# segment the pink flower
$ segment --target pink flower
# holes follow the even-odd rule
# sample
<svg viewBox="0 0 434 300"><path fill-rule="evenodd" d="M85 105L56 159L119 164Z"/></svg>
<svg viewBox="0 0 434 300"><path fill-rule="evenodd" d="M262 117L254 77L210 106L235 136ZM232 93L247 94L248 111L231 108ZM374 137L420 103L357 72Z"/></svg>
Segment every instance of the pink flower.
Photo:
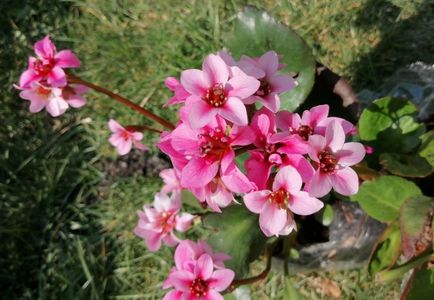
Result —
<svg viewBox="0 0 434 300"><path fill-rule="evenodd" d="M28 88L32 82L46 80L49 86L60 87L67 85L66 75L63 69L66 68L76 68L80 66L80 62L73 52L69 50L63 50L58 53L55 46L51 41L48 35L45 38L35 43L34 48L37 57L29 57L28 68L20 77L20 88Z"/></svg>
<svg viewBox="0 0 434 300"><path fill-rule="evenodd" d="M292 213L300 215L309 215L318 211L323 207L323 203L319 200L310 196L308 193L300 190L302 186L302 179L296 169L290 166L286 166L279 170L275 177L272 187L272 191L268 190L262 190L249 193L244 196L244 201L247 208L251 211L260 215L259 220L261 229L266 236L279 235L287 235L295 228L295 224Z"/></svg>
<svg viewBox="0 0 434 300"><path fill-rule="evenodd" d="M194 128L200 128L212 121L217 114L229 121L239 125L247 125L248 121L247 116L247 112L242 100L250 96L255 93L259 86L259 81L252 77L238 74L229 79L229 68L219 56L210 53L205 59L202 66L202 70L192 69L186 70L181 73L181 82L186 91L192 95L187 98L187 103L190 107L189 116L190 125Z"/></svg>
<svg viewBox="0 0 434 300"><path fill-rule="evenodd" d="M296 113L291 113L287 111L278 112L276 118L277 127L284 132L288 132L290 134L298 134L303 140L307 141L312 134L317 134L324 135L326 126L331 122L336 121L340 122L346 134L349 134L353 131L354 127L351 123L343 119L334 117L328 117L329 109L329 105L319 105L303 112L302 117Z"/></svg>
<svg viewBox="0 0 434 300"><path fill-rule="evenodd" d="M207 254L203 254L196 261L192 261L185 265L183 270L178 270L171 272L168 279L175 289L171 291L162 299L164 300L187 299L214 300L223 300L223 297L220 293L228 288L235 277L235 273L229 269L220 269L214 270L214 264L211 256Z"/></svg>
<svg viewBox="0 0 434 300"><path fill-rule="evenodd" d="M179 177L179 175L176 169L163 169L159 174L161 178L162 178L164 182L164 186L162 187L161 192L165 194L172 193L172 192L177 193L181 192L182 188L180 184Z"/></svg>
<svg viewBox="0 0 434 300"><path fill-rule="evenodd" d="M144 151L148 149L145 145L139 143L139 141L143 139L143 133L134 131L134 129L126 128L122 127L119 123L112 119L110 119L108 123L109 128L113 132L108 141L115 147L120 155L124 155L130 152L133 144L138 149Z"/></svg>
<svg viewBox="0 0 434 300"><path fill-rule="evenodd" d="M67 101L70 106L75 108L79 108L85 105L87 101L86 100L83 95L88 92L89 88L85 86L77 84L69 84L63 88L62 89L62 95L66 102Z"/></svg>
<svg viewBox="0 0 434 300"><path fill-rule="evenodd" d="M276 133L276 129L274 115L271 111L264 107L256 112L252 120L251 127L256 137L254 143L257 149L250 151L250 155L245 164L247 172L247 177L256 184L259 189L265 189L273 166L282 167L288 165L294 166L302 176L304 181L308 181L313 175L314 171L310 164L301 154L305 154L308 150L307 146L300 137L286 134Z"/></svg>
<svg viewBox="0 0 434 300"><path fill-rule="evenodd" d="M37 82L32 82L31 87L23 89L20 93L20 98L30 101L29 111L33 113L40 112L44 107L52 117L56 117L61 115L67 110L69 106L67 101L63 98L62 93L62 89L58 88L52 88L44 86Z"/></svg>
<svg viewBox="0 0 434 300"><path fill-rule="evenodd" d="M280 101L279 94L286 92L294 88L298 84L290 75L281 75L277 74L279 66L279 58L276 52L272 51L269 51L256 60L244 56L239 63L240 68L247 73L256 67L263 71L264 75L260 77L255 77L260 80L260 86L254 95L244 100L244 104L252 104L256 102L259 102L276 114L280 107ZM259 74L256 70L254 74Z"/></svg>
<svg viewBox="0 0 434 300"><path fill-rule="evenodd" d="M312 160L316 163L317 169L312 179L308 184L306 188L311 194L317 197L321 197L327 194L332 188L342 195L352 195L357 193L359 185L358 177L355 171L349 167L360 162L365 157L365 150L362 144L353 142L345 143L345 134L341 124L337 121L330 122L325 131L325 137L318 135L312 135L309 139L309 144L311 148L309 155Z"/></svg>
<svg viewBox="0 0 434 300"><path fill-rule="evenodd" d="M245 191L246 185L252 187L248 179L239 170L234 163L235 153L232 147L239 145L246 145L251 143L253 138L252 132L248 127L228 126L223 118L217 117L208 125L201 129L192 129L184 123L178 125L171 135L171 145L176 155L182 154L188 159L188 163L182 168L180 177L182 186L191 189L204 187L208 184L218 175L228 188L236 191L241 190Z"/></svg>
<svg viewBox="0 0 434 300"><path fill-rule="evenodd" d="M165 80L165 84L167 88L174 92L174 96L168 100L164 107L168 107L167 106L185 102L185 101L190 95L179 82L175 77L167 77Z"/></svg>
<svg viewBox="0 0 434 300"><path fill-rule="evenodd" d="M369 155L374 153L374 148L370 146L366 145L364 145L365 150L366 154L367 154Z"/></svg>
<svg viewBox="0 0 434 300"><path fill-rule="evenodd" d="M144 239L145 242L150 251L157 251L161 246L162 241L163 243L169 246L174 246L180 241L174 234L174 230L184 232L190 228L194 217L193 215L186 213L180 213L181 206L179 196L174 193L170 199L167 195L160 193L156 193L153 206L147 205L144 206L144 211L138 211L139 220L137 225L134 230L136 235Z"/></svg>
<svg viewBox="0 0 434 300"><path fill-rule="evenodd" d="M232 257L224 253L214 253L210 245L203 241L194 242L190 240L185 240L180 242L176 249L175 254L175 265L178 270L183 270L184 268L185 262L194 261L204 254L210 255L216 268L224 268L224 262Z"/></svg>

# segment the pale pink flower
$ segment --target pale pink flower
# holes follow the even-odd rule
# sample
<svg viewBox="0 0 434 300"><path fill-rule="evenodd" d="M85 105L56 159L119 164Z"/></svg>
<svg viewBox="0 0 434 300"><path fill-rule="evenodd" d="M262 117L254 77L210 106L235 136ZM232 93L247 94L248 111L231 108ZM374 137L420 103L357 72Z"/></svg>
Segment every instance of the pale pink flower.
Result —
<svg viewBox="0 0 434 300"><path fill-rule="evenodd" d="M185 262L198 260L201 255L206 254L210 255L216 268L224 268L224 262L232 257L226 254L218 252L214 253L210 245L204 241L194 242L190 240L185 240L181 241L177 247L174 255L176 268L179 270L183 270L183 266Z"/></svg>
<svg viewBox="0 0 434 300"><path fill-rule="evenodd" d="M174 234L174 230L181 232L187 231L191 226L194 216L187 213L180 213L181 204L178 194L172 194L172 198L169 198L166 194L156 193L153 205L144 205L144 211L138 211L139 220L137 225L134 230L136 235L144 239L145 242L150 251L157 251L161 246L162 242L168 246L175 246L181 240Z"/></svg>
<svg viewBox="0 0 434 300"><path fill-rule="evenodd" d="M252 77L245 74L235 76L229 79L230 72L228 67L220 57L211 53L205 59L202 66L202 70L194 69L185 70L181 74L181 83L187 92L191 94L186 101L190 108L189 115L189 119L190 125L194 128L201 128L213 120L216 115L220 115L227 120L235 124L242 125L247 125L248 121L246 108L241 100L250 96L255 93L259 86L259 81Z"/></svg>
<svg viewBox="0 0 434 300"><path fill-rule="evenodd" d="M256 60L245 57L242 58L238 65L241 69L247 73L252 70L255 70L254 67L258 68L263 71L264 75L260 77L255 77L260 80L260 85L256 92L250 97L244 100L244 104L252 104L256 102L260 102L266 107L275 113L280 109L280 99L279 94L289 91L295 87L297 83L291 76L279 74L277 73L279 66L279 58L276 52L272 51L269 51ZM255 71L256 76L260 76L259 72Z"/></svg>
<svg viewBox="0 0 434 300"><path fill-rule="evenodd" d="M299 135L303 140L307 141L312 134L316 134L325 135L325 129L330 122L338 121L344 129L346 134L350 134L354 129L353 124L343 119L335 117L328 117L329 109L329 105L319 105L303 112L302 117L298 114L285 111L278 112L276 116L276 126L285 133Z"/></svg>
<svg viewBox="0 0 434 300"><path fill-rule="evenodd" d="M171 90L174 94L164 105L164 107L185 102L185 101L190 95L179 82L175 77L167 77L164 82L167 88Z"/></svg>
<svg viewBox="0 0 434 300"><path fill-rule="evenodd" d="M312 179L307 185L306 189L313 195L317 197L321 197L327 194L332 188L339 193L346 196L357 193L359 185L358 177L355 171L349 167L358 163L365 157L365 149L362 144L353 142L345 143L345 134L341 124L337 121L329 123L325 131L325 137L320 135L313 135L309 137L310 150L309 155L312 160L316 165L316 172Z"/></svg>
<svg viewBox="0 0 434 300"><path fill-rule="evenodd" d="M323 203L319 200L311 196L306 191L301 191L302 185L302 179L296 169L291 166L286 166L278 171L273 181L272 190L262 190L249 193L244 196L244 201L247 208L251 211L260 215L259 219L260 227L266 236L279 235L285 235L290 233L292 229L295 229L295 223L293 217L293 213L300 215L309 215L318 211L323 207Z"/></svg>
<svg viewBox="0 0 434 300"><path fill-rule="evenodd" d="M172 168L173 169L165 169L161 171L160 170L159 176L163 179L164 183L164 185L161 190L161 192L165 194L172 193L177 193L181 192L182 188L180 184L180 182L179 175L177 170Z"/></svg>
<svg viewBox="0 0 434 300"><path fill-rule="evenodd" d="M51 41L48 35L45 38L39 41L34 44L34 49L37 57L30 57L28 63L28 69L21 75L19 84L21 88L28 88L32 82L46 80L49 86L60 87L67 85L66 75L63 69L66 68L76 68L80 66L80 62L73 52L69 50L63 50L58 53L55 46Z"/></svg>
<svg viewBox="0 0 434 300"><path fill-rule="evenodd" d="M249 127L232 126L226 124L225 120L220 117L216 117L208 125L200 129L192 129L187 125L183 123L177 126L171 135L171 145L176 155L181 154L188 158L188 163L182 168L180 176L181 180L181 185L186 188L192 189L205 187L208 184L218 175L224 183L226 187L236 192L240 190L246 191L244 187L248 186L252 187L247 177L239 171L234 162L235 156L233 146L249 145L252 141L253 135Z"/></svg>
<svg viewBox="0 0 434 300"><path fill-rule="evenodd" d="M110 119L108 123L109 128L113 132L109 139L109 141L116 149L119 155L124 155L130 152L133 145L138 149L144 151L149 149L146 146L138 142L143 139L143 133L135 131L134 129L126 128L122 127L119 123L112 119Z"/></svg>
<svg viewBox="0 0 434 300"><path fill-rule="evenodd" d="M235 273L229 269L220 269L214 270L214 264L211 256L207 254L203 254L196 260L184 265L183 270L178 270L171 272L168 279L174 288L175 289L166 294L163 300L187 299L210 300L223 300L223 297L220 293L228 288L235 277Z"/></svg>
<svg viewBox="0 0 434 300"><path fill-rule="evenodd" d="M45 108L52 117L56 117L61 115L67 110L69 106L67 101L63 98L62 93L62 89L58 88L50 87L45 86L37 82L32 82L29 88L26 88L21 91L19 95L23 99L30 101L29 111L33 113L39 112Z"/></svg>
<svg viewBox="0 0 434 300"><path fill-rule="evenodd" d="M79 108L85 105L87 101L83 95L88 92L89 88L83 85L77 84L68 84L68 85L62 88L62 95L65 100L69 105L70 106L75 108Z"/></svg>

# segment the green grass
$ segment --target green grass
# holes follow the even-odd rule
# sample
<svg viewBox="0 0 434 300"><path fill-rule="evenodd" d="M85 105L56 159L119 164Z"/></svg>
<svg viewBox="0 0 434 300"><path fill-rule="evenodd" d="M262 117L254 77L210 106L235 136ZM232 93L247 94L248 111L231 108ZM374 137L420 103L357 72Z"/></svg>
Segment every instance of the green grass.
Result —
<svg viewBox="0 0 434 300"><path fill-rule="evenodd" d="M302 1L151 1L79 0L64 2L52 0L1 1L0 35L0 82L1 86L0 169L0 289L4 298L73 299L160 299L163 294L161 283L171 266L171 249L165 248L156 254L148 252L142 241L132 234L136 221L136 211L146 202L152 201L153 194L159 187L159 179L138 176L107 178L101 163L115 160L115 153L106 141L106 123L109 118L115 118L126 124L150 124L146 120L102 95L90 93L88 106L77 113L70 113L54 121L44 113L32 115L27 112L27 103L19 99L11 87L25 66L30 45L47 33L52 34L59 48L72 46L84 63L79 72L81 76L109 88L175 121L175 110L160 107L171 96L162 83L166 76L179 74L182 69L199 66L204 55L222 48L234 13L246 4L253 4L266 9L293 28L306 39L318 59L339 73L348 77L357 89L376 87L398 67L416 60L434 63L433 27L434 5L429 1L322 0ZM398 283L388 286L377 285L362 269L344 272L301 274L294 277L294 281L308 299L328 299L332 296L324 292L326 286L337 286L343 299L393 299L397 296ZM275 274L263 282L252 286L252 299L283 299L283 276ZM149 134L146 141L151 145L157 138ZM253 273L261 270L261 262L253 266ZM92 117L90 125L85 117ZM191 235L199 235L200 228Z"/></svg>

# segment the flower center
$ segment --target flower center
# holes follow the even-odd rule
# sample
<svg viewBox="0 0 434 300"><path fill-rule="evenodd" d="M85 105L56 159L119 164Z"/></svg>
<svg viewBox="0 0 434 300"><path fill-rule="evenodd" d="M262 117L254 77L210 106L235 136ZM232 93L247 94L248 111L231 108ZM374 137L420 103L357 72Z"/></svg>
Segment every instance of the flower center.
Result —
<svg viewBox="0 0 434 300"><path fill-rule="evenodd" d="M268 200L273 203L277 205L280 209L286 209L287 207L288 202L290 198L290 194L285 190L281 188L281 189L278 190L271 193L269 196Z"/></svg>
<svg viewBox="0 0 434 300"><path fill-rule="evenodd" d="M42 96L43 96L47 97L51 92L51 90L42 86L38 86L36 89L36 93Z"/></svg>
<svg viewBox="0 0 434 300"><path fill-rule="evenodd" d="M335 171L336 169L337 164L337 160L333 154L326 150L324 150L320 152L318 156L320 161L320 170L325 173L331 173Z"/></svg>
<svg viewBox="0 0 434 300"><path fill-rule="evenodd" d="M269 82L264 79L260 79L260 86L256 92L255 95L262 97L266 96L270 94L272 90L270 85Z"/></svg>
<svg viewBox="0 0 434 300"><path fill-rule="evenodd" d="M197 297L205 297L208 291L208 283L205 281L199 278L193 281L190 287L190 292L196 296Z"/></svg>
<svg viewBox="0 0 434 300"><path fill-rule="evenodd" d="M203 157L205 156L213 158L219 160L226 151L230 149L229 139L225 132L219 128L213 129L215 130L210 130L206 133L199 136L200 144L200 150Z"/></svg>
<svg viewBox="0 0 434 300"><path fill-rule="evenodd" d="M313 134L313 130L310 126L306 125L301 125L297 130L297 134L306 141L308 140L309 136Z"/></svg>
<svg viewBox="0 0 434 300"><path fill-rule="evenodd" d="M40 76L47 76L51 71L54 65L54 61L51 59L46 62L43 61L39 59L38 59L34 62L33 66L36 74Z"/></svg>
<svg viewBox="0 0 434 300"><path fill-rule="evenodd" d="M218 83L209 88L203 98L204 101L215 107L219 107L221 106L227 102L227 98L224 92L223 84Z"/></svg>
<svg viewBox="0 0 434 300"><path fill-rule="evenodd" d="M162 229L164 233L166 233L172 230L175 225L174 218L173 219L174 213L175 212L167 211L166 212L162 212L160 215L159 222Z"/></svg>

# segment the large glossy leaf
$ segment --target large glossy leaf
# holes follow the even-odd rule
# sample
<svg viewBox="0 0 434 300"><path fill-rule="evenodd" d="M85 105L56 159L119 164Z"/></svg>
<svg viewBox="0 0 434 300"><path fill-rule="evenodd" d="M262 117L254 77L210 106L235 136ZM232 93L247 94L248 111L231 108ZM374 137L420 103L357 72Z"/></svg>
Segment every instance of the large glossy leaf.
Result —
<svg viewBox="0 0 434 300"><path fill-rule="evenodd" d="M266 52L272 50L276 51L281 57L281 61L287 66L280 72L289 73L297 73L298 86L292 90L281 95L281 109L294 110L298 105L304 101L312 88L314 83L315 73L315 60L311 53L311 51L304 41L291 29L277 21L265 12L252 7L247 7L244 11L239 13L235 21L235 27L231 36L226 42L227 47L235 58L239 58L242 54L254 57L260 56Z"/></svg>
<svg viewBox="0 0 434 300"><path fill-rule="evenodd" d="M415 183L396 176L382 176L372 181L365 181L361 186L358 193L350 198L355 201L357 201L368 215L380 221L393 221L398 217L401 204L407 199L412 197L422 195L421 191Z"/></svg>
<svg viewBox="0 0 434 300"><path fill-rule="evenodd" d="M382 153L380 156L380 162L390 173L404 177L424 177L429 176L433 172L433 168L426 159L416 154L409 154L387 153Z"/></svg>
<svg viewBox="0 0 434 300"><path fill-rule="evenodd" d="M413 275L407 283L407 285L404 290L406 295L400 299L412 300L433 299L434 297L434 269L428 269L424 268L418 271L415 270Z"/></svg>
<svg viewBox="0 0 434 300"><path fill-rule="evenodd" d="M430 165L434 168L434 130L429 130L431 131L427 132L420 137L421 143L421 144L418 151L420 156L426 159Z"/></svg>
<svg viewBox="0 0 434 300"><path fill-rule="evenodd" d="M384 231L378 240L371 255L368 266L368 270L371 275L373 275L379 271L393 267L399 257L400 253L400 240L401 236L397 222L394 222Z"/></svg>
<svg viewBox="0 0 434 300"><path fill-rule="evenodd" d="M420 252L427 248L431 246L432 242L428 240L432 237L423 236L427 226L432 226L428 224L429 220L429 215L434 211L434 199L432 198L420 195L422 196L413 197L405 201L402 206L400 212L400 225L402 237L402 241L401 246L403 254L408 258L409 258L417 254L416 251ZM418 242L418 249L416 249L416 245Z"/></svg>
<svg viewBox="0 0 434 300"><path fill-rule="evenodd" d="M211 230L212 234L207 240L211 245L215 251L228 253L232 258L227 261L226 265L236 272L236 278L241 278L248 272L249 263L255 259L261 254L266 242L266 238L261 231L259 227L258 215L254 214L249 211L242 205L234 205L225 209L220 213L214 213L206 215L203 219L204 226Z"/></svg>
<svg viewBox="0 0 434 300"><path fill-rule="evenodd" d="M359 133L362 140L374 147L376 153L388 152L395 153L407 153L416 148L420 143L419 136L425 132L424 126L416 121L417 110L414 104L409 101L390 97L380 99L376 100L367 108L362 113L359 122Z"/></svg>

